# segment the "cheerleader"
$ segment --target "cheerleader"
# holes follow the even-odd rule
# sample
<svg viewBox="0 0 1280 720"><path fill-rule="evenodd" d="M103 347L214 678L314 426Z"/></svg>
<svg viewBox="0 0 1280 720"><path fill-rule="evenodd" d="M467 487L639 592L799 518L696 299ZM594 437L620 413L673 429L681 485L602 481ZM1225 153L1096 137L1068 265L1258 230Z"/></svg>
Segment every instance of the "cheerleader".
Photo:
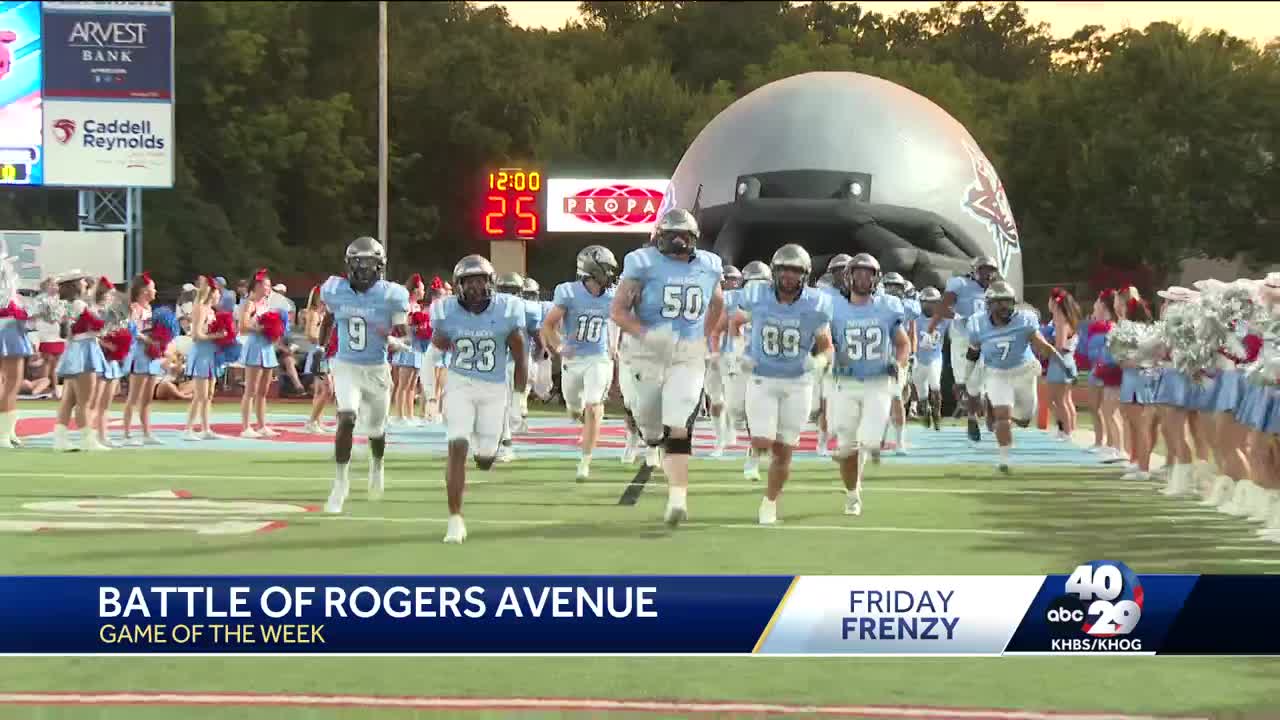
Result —
<svg viewBox="0 0 1280 720"><path fill-rule="evenodd" d="M1088 356L1092 365L1091 386L1097 386L1095 422L1104 427L1103 440L1106 445L1095 447L1103 463L1121 462L1126 456L1119 410L1120 388L1122 380L1122 371L1107 349L1107 338L1117 320L1114 304L1115 291L1109 289L1101 292L1094 304L1094 319L1090 331Z"/></svg>
<svg viewBox="0 0 1280 720"><path fill-rule="evenodd" d="M1263 377L1246 378L1243 388L1241 400L1234 414L1235 422L1247 432L1242 448L1248 463L1249 480L1242 492L1243 498L1239 504L1243 517L1254 522L1267 522L1272 514L1273 502L1280 491L1280 469L1273 464L1271 456L1271 440L1266 430L1271 405L1274 401L1274 388L1263 382ZM1275 283L1275 290L1268 289L1266 280L1256 283L1254 292L1267 319L1275 318L1277 305L1280 301L1280 272L1267 278ZM1257 361L1268 339L1262 335L1265 326L1249 330L1244 343L1248 356L1244 360L1250 363Z"/></svg>
<svg viewBox="0 0 1280 720"><path fill-rule="evenodd" d="M419 378L424 398L424 415L429 422L439 422L442 396L449 365L452 361L451 352L441 353L429 353L432 332L430 322L430 308L438 301L448 297L452 293L450 284L444 281L437 275L432 282L427 322L420 329L420 337L424 338L423 352L424 362ZM431 354L436 357L429 368L427 359Z"/></svg>
<svg viewBox="0 0 1280 720"><path fill-rule="evenodd" d="M89 286L88 279L78 272L59 280L59 298L69 307L65 324L69 325L68 342L57 368L57 374L64 386L53 434L54 451L67 452L77 449L71 444L68 428L74 412L76 424L81 433L81 448L86 451L102 451L110 449L100 442L94 428L89 422L92 415L91 408L99 375L106 370L106 361L97 337L105 324L94 307L86 298Z"/></svg>
<svg viewBox="0 0 1280 720"><path fill-rule="evenodd" d="M61 318L54 316L54 313L36 310L31 313L35 318L35 327L38 343L37 349L43 360L46 376L55 396L60 399L62 390L57 383L56 369L61 356L65 350L65 342L61 336ZM40 287L40 296L36 302L50 306L61 307L62 303L58 296L58 286L54 277L44 279Z"/></svg>
<svg viewBox="0 0 1280 720"><path fill-rule="evenodd" d="M1261 337L1253 333L1242 323L1235 328L1245 348L1245 357L1239 357L1227 352L1225 348L1219 350L1218 368L1212 384L1211 397L1214 430L1211 441L1219 475L1215 483L1219 511L1232 516L1243 517L1249 514L1248 501L1251 496L1251 482L1242 482L1254 477L1247 448L1249 429L1237 420L1236 413L1243 400L1246 387L1242 366L1255 360L1261 347ZM1203 283L1206 293L1224 290L1227 286L1220 283Z"/></svg>
<svg viewBox="0 0 1280 720"><path fill-rule="evenodd" d="M216 327L216 311L221 298L221 292L214 281L202 277L192 309L191 322L193 343L185 364L185 375L194 381L194 391L191 399L183 440L196 441L220 438L212 429L209 419L210 410L216 384L218 341L227 337L227 332ZM197 425L204 429L198 435L194 429Z"/></svg>
<svg viewBox="0 0 1280 720"><path fill-rule="evenodd" d="M0 298L5 305L0 308L0 450L19 447L16 431L18 417L17 406L17 396L24 377L24 366L33 351L28 335L28 314L17 299L17 277L10 258L0 258L4 266L0 270L0 278L5 286L5 296Z"/></svg>
<svg viewBox="0 0 1280 720"><path fill-rule="evenodd" d="M1119 392L1119 408L1124 427L1122 431L1125 441L1121 448L1127 450L1129 462L1126 473L1121 477L1125 480L1150 480L1150 460L1154 447L1153 424L1155 416L1153 409L1156 389L1156 375L1150 366L1150 361L1126 360L1121 362L1121 384ZM1135 288L1131 286L1115 293L1113 300L1116 318L1150 326L1152 318L1149 308Z"/></svg>
<svg viewBox="0 0 1280 720"><path fill-rule="evenodd" d="M116 327L106 331L99 339L99 344L104 357L104 366L96 386L91 406L92 414L91 421L94 425L99 443L108 448L120 447L107 437L107 421L111 405L118 390L120 381L124 376L123 364L132 345L133 337L128 327ZM115 304L115 287L108 277L103 276L98 279L94 294L94 305L98 313L105 318L109 307Z"/></svg>
<svg viewBox="0 0 1280 720"><path fill-rule="evenodd" d="M1046 378L1049 404L1055 418L1061 427L1059 439L1069 440L1077 425L1077 412L1072 393L1074 378L1077 369L1075 353L1078 347L1078 331L1080 320L1080 308L1074 297L1064 289L1053 288L1049 304L1050 323L1053 329L1052 343L1066 362L1066 367L1053 362L1047 363Z"/></svg>
<svg viewBox="0 0 1280 720"><path fill-rule="evenodd" d="M400 351L391 351L390 361L393 371L392 407L390 422L394 425L408 425L413 417L414 396L422 363L422 355L411 347ZM425 296L426 290L421 274L414 273L405 284L410 294L409 316L419 315L422 309L420 304ZM416 331L416 326L411 323L410 331Z"/></svg>
<svg viewBox="0 0 1280 720"><path fill-rule="evenodd" d="M332 379L329 372L331 358L336 354L337 346L336 328L324 302L320 298L320 286L314 286L311 291L305 313L304 332L307 339L315 348L308 355L304 372L312 375L313 402L310 418L302 431L310 434L333 433L333 428L322 424L321 417L328 402L333 396Z"/></svg>
<svg viewBox="0 0 1280 720"><path fill-rule="evenodd" d="M246 377L241 407L242 427L240 437L249 439L272 438L279 434L266 425L266 400L271 381L272 369L279 365L274 345L277 338L268 337L268 333L273 333L271 320L264 326L263 321L270 314L269 299L272 288L266 268L257 271L249 294L241 308L239 322L239 334L244 337L243 363ZM250 423L250 413L253 409L257 420L257 430Z"/></svg>
<svg viewBox="0 0 1280 720"><path fill-rule="evenodd" d="M1197 488L1197 470L1193 460L1192 442L1188 438L1195 435L1191 415L1196 411L1193 402L1193 384L1184 373L1170 366L1168 362L1169 347L1162 347L1159 355L1157 383L1154 402L1166 451L1166 465L1171 468L1166 485L1160 492L1165 495L1174 496L1194 495ZM1180 287L1172 287L1156 293L1163 301L1160 314L1163 321L1173 306L1198 299L1199 293Z"/></svg>
<svg viewBox="0 0 1280 720"><path fill-rule="evenodd" d="M132 280L129 291L131 328L134 340L124 366L124 372L129 378L126 404L123 412L124 444L129 447L140 447L144 445L163 445L151 434L150 411L155 385L164 373L163 365L148 352L153 345L152 304L156 295L156 287L148 272L143 272ZM130 437L133 414L137 412L144 437L140 440Z"/></svg>

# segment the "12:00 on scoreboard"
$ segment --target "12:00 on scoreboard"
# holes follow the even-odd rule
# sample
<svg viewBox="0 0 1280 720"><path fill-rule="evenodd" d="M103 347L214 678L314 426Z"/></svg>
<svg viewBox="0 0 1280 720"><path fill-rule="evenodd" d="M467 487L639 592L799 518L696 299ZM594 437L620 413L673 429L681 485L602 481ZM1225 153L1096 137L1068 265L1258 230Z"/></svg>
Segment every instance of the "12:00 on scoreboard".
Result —
<svg viewBox="0 0 1280 720"><path fill-rule="evenodd" d="M543 176L540 171L521 168L502 168L487 173L481 195L480 210L481 233L490 240L528 240L536 238L543 230Z"/></svg>

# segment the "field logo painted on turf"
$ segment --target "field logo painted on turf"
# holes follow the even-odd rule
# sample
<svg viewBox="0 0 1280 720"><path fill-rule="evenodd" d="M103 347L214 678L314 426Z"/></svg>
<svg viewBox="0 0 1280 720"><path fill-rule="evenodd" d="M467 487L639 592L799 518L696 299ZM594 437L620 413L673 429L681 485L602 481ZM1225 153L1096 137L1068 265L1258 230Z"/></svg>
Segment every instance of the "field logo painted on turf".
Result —
<svg viewBox="0 0 1280 720"><path fill-rule="evenodd" d="M183 491L164 490L111 498L86 498L39 501L24 504L22 509L35 517L14 519L0 519L0 532L106 531L149 531L192 532L203 535L237 535L275 531L288 525L279 518L314 512L318 507L287 503L198 499Z"/></svg>

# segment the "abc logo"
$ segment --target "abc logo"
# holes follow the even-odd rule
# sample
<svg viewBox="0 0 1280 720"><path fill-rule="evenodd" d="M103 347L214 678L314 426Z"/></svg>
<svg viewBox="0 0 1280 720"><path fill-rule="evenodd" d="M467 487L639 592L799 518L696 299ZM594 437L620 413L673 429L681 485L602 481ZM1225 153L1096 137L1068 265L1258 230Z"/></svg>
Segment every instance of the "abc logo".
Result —
<svg viewBox="0 0 1280 720"><path fill-rule="evenodd" d="M1079 635L1087 618L1087 614L1083 602L1076 597L1068 595L1059 597L1050 603L1045 616L1052 635L1056 637L1074 637Z"/></svg>

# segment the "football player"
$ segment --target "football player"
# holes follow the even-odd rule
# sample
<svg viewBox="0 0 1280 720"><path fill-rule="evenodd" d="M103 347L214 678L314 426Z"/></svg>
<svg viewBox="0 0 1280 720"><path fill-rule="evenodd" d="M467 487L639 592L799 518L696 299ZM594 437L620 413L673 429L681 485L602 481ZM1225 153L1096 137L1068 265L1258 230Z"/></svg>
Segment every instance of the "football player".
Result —
<svg viewBox="0 0 1280 720"><path fill-rule="evenodd" d="M806 285L813 266L808 252L797 244L788 244L779 249L771 259L772 285L754 284L742 292L731 327L738 327L750 320L751 328L744 364L748 371L746 401L747 425L751 434L752 455L758 458L772 457L768 471L768 485L758 513L759 524L770 525L777 523L777 500L789 475L793 452L809 415L812 384L829 362L831 349L830 326L833 302L830 295Z"/></svg>
<svg viewBox="0 0 1280 720"><path fill-rule="evenodd" d="M816 417L812 418L818 427L816 451L821 456L829 456L832 439L829 432L826 411L826 401L832 381L829 369L814 386L812 411ZM845 273L853 256L843 253L839 253L830 259L825 276L826 282L820 281L816 285L834 299L842 296L846 281Z"/></svg>
<svg viewBox="0 0 1280 720"><path fill-rule="evenodd" d="M744 286L738 290L725 293L724 311L715 331L726 339L721 344L725 349L718 357L714 356L710 362L720 364L723 369L727 429L729 442L736 442L739 430L747 427L746 405L748 372L743 363L749 340L750 322L730 328L730 318L737 315L737 304L744 296L747 289L757 286L772 287L773 280L770 267L761 261L751 261L743 269ZM758 460L754 453L749 452L744 463L744 477L754 482L759 480Z"/></svg>
<svg viewBox="0 0 1280 720"><path fill-rule="evenodd" d="M727 377L725 371L725 364L730 358L733 348L733 336L729 333L723 333L718 347L710 348L712 358L708 365L705 384L705 391L711 406L711 421L716 437L715 446L710 457L720 458L736 434L729 414L725 413L725 397ZM733 304L733 296L744 284L743 274L736 266L726 265L721 285L727 308Z"/></svg>
<svg viewBox="0 0 1280 720"><path fill-rule="evenodd" d="M526 320L523 303L517 295L496 293L496 274L490 262L480 255L468 255L455 264L453 285L457 294L442 299L431 307L433 353L451 352L451 360L446 377L443 401L448 437L448 455L446 478L449 518L444 542L454 544L463 542L467 535L462 513L467 454L473 452L479 469L489 470L495 461L501 439L508 428L508 409L511 392L507 392L509 377L516 397L522 393L528 379L524 333Z"/></svg>
<svg viewBox="0 0 1280 720"><path fill-rule="evenodd" d="M1010 473L1010 450L1012 442L1011 420L1021 427L1028 426L1037 409L1037 383L1042 369L1032 352L1033 348L1072 375L1069 366L1055 348L1040 335L1038 318L1030 310L1016 310L1017 298L1010 283L1000 280L992 283L985 293L985 312L970 318L967 334L970 342L966 357L972 372L976 372L976 362L983 361L983 384L980 388L971 378L966 378L966 386L975 392L983 391L991 400L1000 455L997 469L1006 474Z"/></svg>
<svg viewBox="0 0 1280 720"><path fill-rule="evenodd" d="M380 499L384 486L385 425L390 402L391 372L388 357L389 347L399 351L406 347L399 337L408 337L409 292L404 286L384 280L386 257L382 243L365 235L350 242L345 253L346 277L330 276L321 287L321 299L332 315L337 331L337 349L331 367L338 421L334 442L337 473L325 508L328 513L340 513L349 492L349 466L357 417L361 419L363 429L367 431L370 454L368 489L370 499Z"/></svg>
<svg viewBox="0 0 1280 720"><path fill-rule="evenodd" d="M831 330L835 351L831 392L827 397L828 426L838 437L836 456L847 493L844 514L861 515L861 488L866 456L863 450L878 449L888 423L892 400L897 394L898 378L905 370L909 347L903 306L897 298L887 295L874 296L880 265L872 255L860 253L850 261L845 277L845 290L833 303Z"/></svg>
<svg viewBox="0 0 1280 720"><path fill-rule="evenodd" d="M517 393L514 388L514 378L511 366L508 366L508 376L507 383L511 393L507 405L507 416L497 457L497 462L506 463L512 462L515 458L512 436L521 429L522 416L521 409L522 393ZM518 272L504 272L496 276L496 290L500 294L508 297L511 304L518 308L523 318L521 327L526 351L532 351L533 343L529 330L530 318L523 296L525 278Z"/></svg>
<svg viewBox="0 0 1280 720"><path fill-rule="evenodd" d="M664 520L673 527L687 517L688 464L692 449L692 431L701 401L708 348L723 309L721 258L696 247L700 233L696 219L689 211L678 208L667 211L655 225L652 245L631 252L625 257L620 285L611 307L611 317L621 331L641 341L628 346L630 370L636 374L636 397L631 400L633 413L645 441L651 446L663 445L662 463L670 494Z"/></svg>
<svg viewBox="0 0 1280 720"><path fill-rule="evenodd" d="M957 401L966 405L968 413L968 433L971 441L978 442L981 436L978 421L982 406L981 385L981 369L975 372L968 359L969 340L966 334L969 318L981 315L984 311L984 293L998 275L998 265L992 257L983 256L973 259L971 273L962 277L955 277L948 281L944 294L942 308L930 320L929 332L933 332L944 318L956 320L950 325L950 358L953 375L955 379ZM966 383L974 382L972 393Z"/></svg>
<svg viewBox="0 0 1280 720"><path fill-rule="evenodd" d="M904 396L910 384L910 372L912 360L915 356L917 351L915 340L916 332L915 328L918 315L914 304L906 299L907 282L899 272L889 272L884 275L882 283L884 293L896 298L903 304L905 324L909 345L908 372L899 376L899 387L891 406L891 428L894 438L893 447L897 455L906 455L906 449L903 435L906 418ZM886 432L887 440L889 428Z"/></svg>
<svg viewBox="0 0 1280 720"><path fill-rule="evenodd" d="M553 304L541 328L542 344L560 357L563 396L570 415L583 424L581 455L576 478L579 482L588 480L592 455L598 441L604 403L612 382L614 349L609 330L609 309L615 293L614 286L618 272L618 263L613 253L606 246L592 245L579 252L576 260L577 280L560 284L555 288Z"/></svg>
<svg viewBox="0 0 1280 720"><path fill-rule="evenodd" d="M926 287L920 293L921 319L916 325L916 361L912 374L912 381L921 404L920 414L927 429L931 424L935 430L940 430L941 412L941 383L943 364L942 354L943 338L949 331L951 320L942 319L935 330L929 331L933 316L937 313L942 299L941 293L934 287Z"/></svg>

